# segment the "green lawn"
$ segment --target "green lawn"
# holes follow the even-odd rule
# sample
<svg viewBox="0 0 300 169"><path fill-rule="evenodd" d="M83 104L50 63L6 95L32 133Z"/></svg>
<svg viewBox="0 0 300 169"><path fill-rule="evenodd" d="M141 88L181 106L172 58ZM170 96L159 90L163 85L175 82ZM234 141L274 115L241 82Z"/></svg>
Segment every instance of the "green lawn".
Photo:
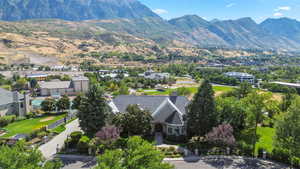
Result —
<svg viewBox="0 0 300 169"><path fill-rule="evenodd" d="M3 129L5 129L9 132L3 136L1 137L3 138L7 138L13 136L17 134L28 134L33 131L42 127L50 124L56 121L65 117L64 113L63 115L51 116L42 117L30 119L20 121L16 122L10 124Z"/></svg>
<svg viewBox="0 0 300 169"><path fill-rule="evenodd" d="M259 140L256 145L256 153L259 147L265 149L268 153L272 152L273 148L273 142L275 134L275 130L274 128L264 127L258 127L257 133L259 136L260 137Z"/></svg>
<svg viewBox="0 0 300 169"><path fill-rule="evenodd" d="M141 91L147 95L168 95L172 93L172 92L176 90L177 89L167 89L164 91L146 91L149 90L156 90L154 89L149 89ZM224 86L213 86L214 91L217 92L227 92L232 90L233 88L234 87ZM195 94L197 92L198 88L196 87L185 87L190 90L192 94Z"/></svg>

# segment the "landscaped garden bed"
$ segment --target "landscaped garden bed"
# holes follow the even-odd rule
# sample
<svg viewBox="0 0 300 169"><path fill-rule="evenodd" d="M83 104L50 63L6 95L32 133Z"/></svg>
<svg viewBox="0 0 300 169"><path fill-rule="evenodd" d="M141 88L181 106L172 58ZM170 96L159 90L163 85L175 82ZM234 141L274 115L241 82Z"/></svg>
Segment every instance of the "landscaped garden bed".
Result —
<svg viewBox="0 0 300 169"><path fill-rule="evenodd" d="M157 147L157 149L161 151L164 155L166 158L178 158L183 157L184 153L179 151L177 148L170 146L172 147Z"/></svg>

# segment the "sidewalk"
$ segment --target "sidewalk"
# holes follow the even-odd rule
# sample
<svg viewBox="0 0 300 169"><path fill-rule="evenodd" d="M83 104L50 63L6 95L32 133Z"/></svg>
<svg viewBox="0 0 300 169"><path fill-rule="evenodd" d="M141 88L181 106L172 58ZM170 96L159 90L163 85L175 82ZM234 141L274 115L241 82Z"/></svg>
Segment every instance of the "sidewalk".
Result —
<svg viewBox="0 0 300 169"><path fill-rule="evenodd" d="M75 131L81 131L80 127L79 126L79 120L77 119L66 125L66 130L55 137L52 140L45 144L39 147L39 149L42 153L45 158L47 159L51 159L57 152L56 152L58 147L60 149L63 147L64 143L64 142L71 133Z"/></svg>

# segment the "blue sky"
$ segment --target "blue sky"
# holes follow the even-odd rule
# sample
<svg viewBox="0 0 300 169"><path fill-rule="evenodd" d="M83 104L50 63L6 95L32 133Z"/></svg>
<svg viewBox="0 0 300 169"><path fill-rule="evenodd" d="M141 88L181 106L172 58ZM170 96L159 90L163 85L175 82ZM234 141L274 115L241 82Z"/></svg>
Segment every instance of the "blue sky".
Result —
<svg viewBox="0 0 300 169"><path fill-rule="evenodd" d="M166 19L178 17L188 14L196 14L208 20L216 19L235 19L243 17L251 17L258 22L260 22L267 18L271 18L288 17L300 20L300 0L139 0L161 16Z"/></svg>

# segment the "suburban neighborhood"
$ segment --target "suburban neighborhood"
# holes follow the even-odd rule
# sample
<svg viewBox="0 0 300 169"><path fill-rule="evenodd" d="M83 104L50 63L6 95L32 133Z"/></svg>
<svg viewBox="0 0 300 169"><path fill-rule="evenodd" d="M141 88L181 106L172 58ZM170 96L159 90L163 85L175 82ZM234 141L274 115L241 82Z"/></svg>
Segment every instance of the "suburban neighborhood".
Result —
<svg viewBox="0 0 300 169"><path fill-rule="evenodd" d="M281 161L277 161L277 155L273 153L276 148L264 147L263 138L259 133L274 129L262 119L269 119L275 108L268 109L268 106L277 95L272 96L272 92L258 87L267 86L250 74L239 72L225 72L222 78L212 79L214 83L204 78L199 80L196 76L175 76L170 73L158 73L148 68L144 73L137 73L133 75L125 71L104 70L70 75L62 73L53 75L45 73L41 74L26 75L17 78L26 80L20 90L0 89L1 104L0 139L2 145L13 145L23 140L28 144L37 148L46 160L51 161L64 168L92 168L99 165L99 159L107 158L107 152L116 153L119 146L129 146L135 142L152 146L148 151L155 151L152 153L160 153L165 157L158 160L164 164L162 168L207 168L213 167L227 163L229 159L234 159L231 165L242 162L247 168L246 160L251 160L261 168L288 168L288 163ZM259 141L251 142L252 139L245 135L247 139L238 137L244 137L242 131L252 131L252 124L246 121L253 111L258 111L260 119L253 119L258 127L252 137L259 137ZM270 84L277 84L290 93L298 87L276 82ZM111 72L115 72L116 76L105 76ZM229 84L233 82L238 83L235 87ZM290 110L293 108L279 107L281 109ZM256 109L248 108L252 104ZM130 83L140 81L137 85ZM247 149L244 144L249 144ZM127 76L121 75L126 72ZM215 83L222 80L220 84ZM199 68L194 70L199 72Z"/></svg>
<svg viewBox="0 0 300 169"><path fill-rule="evenodd" d="M0 169L300 169L300 0L137 0L0 0Z"/></svg>

